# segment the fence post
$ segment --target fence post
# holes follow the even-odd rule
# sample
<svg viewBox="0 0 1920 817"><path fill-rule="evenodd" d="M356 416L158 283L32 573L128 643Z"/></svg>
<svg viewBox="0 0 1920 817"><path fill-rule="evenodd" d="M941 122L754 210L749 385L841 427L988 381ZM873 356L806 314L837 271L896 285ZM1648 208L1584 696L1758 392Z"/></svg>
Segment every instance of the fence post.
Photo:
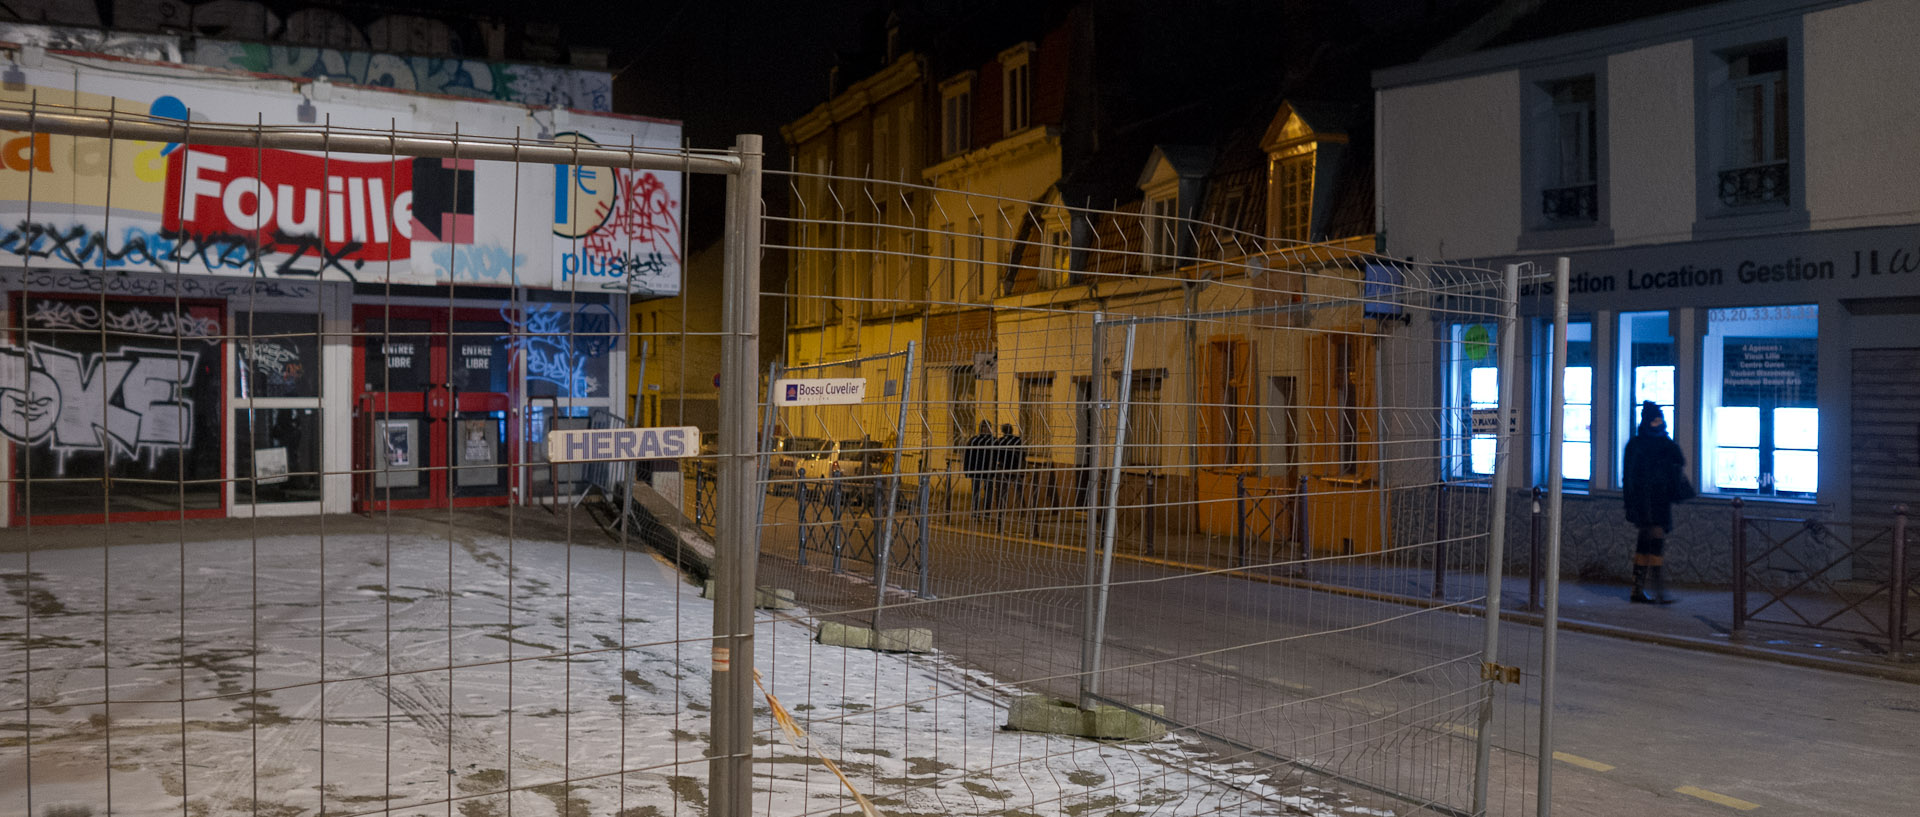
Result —
<svg viewBox="0 0 1920 817"><path fill-rule="evenodd" d="M1892 572L1889 606L1890 659L1898 663L1903 659L1906 613L1906 599L1909 589L1907 568L1905 555L1906 545L1907 506L1903 504L1895 507L1891 566Z"/></svg>
<svg viewBox="0 0 1920 817"><path fill-rule="evenodd" d="M1731 503L1733 589L1732 602L1732 638L1737 639L1744 637L1744 626L1747 614L1747 560L1745 543L1744 500L1736 496Z"/></svg>
<svg viewBox="0 0 1920 817"><path fill-rule="evenodd" d="M1236 474L1234 479L1235 485L1236 509L1235 544L1234 566L1238 567L1245 566L1247 559L1246 554L1248 533L1246 524L1247 512L1247 499L1244 474Z"/></svg>
<svg viewBox="0 0 1920 817"><path fill-rule="evenodd" d="M1117 407L1114 440L1109 468L1104 528L1099 546L1100 558L1097 584L1094 588L1094 605L1091 611L1084 673L1082 679L1081 696L1082 708L1089 708L1100 692L1100 675L1117 527L1118 503L1129 424L1128 412L1131 398L1136 332L1136 325L1129 323L1126 327L1121 374L1117 391ZM1095 544L1089 542L1090 551Z"/></svg>
<svg viewBox="0 0 1920 817"><path fill-rule="evenodd" d="M716 593L713 622L709 799L711 817L747 817L752 811L754 620L758 519L754 518L755 410L759 394L756 376L760 319L762 136L747 133L736 140L737 171L727 177L725 239L723 243L722 379L719 391L719 493L714 572Z"/></svg>
<svg viewBox="0 0 1920 817"><path fill-rule="evenodd" d="M1528 610L1540 611L1539 594L1541 575L1541 548L1542 500L1545 490L1537 485L1532 488L1532 505L1530 523L1530 562Z"/></svg>
<svg viewBox="0 0 1920 817"><path fill-rule="evenodd" d="M886 513L875 558L874 579L876 596L872 624L877 645L882 620L897 511L900 471L905 451L902 446L894 453L885 491ZM906 346L903 370L898 391L899 403L896 426L896 445L903 446L909 405L911 400L911 385L915 364L915 341L908 340ZM872 504L879 499L879 486L870 484L866 486L869 497L869 514L873 513Z"/></svg>
<svg viewBox="0 0 1920 817"><path fill-rule="evenodd" d="M1444 598L1445 592L1446 569L1448 560L1450 531L1449 527L1448 510L1450 487L1448 483L1443 482L1438 485L1438 506L1435 513L1436 527L1432 588L1431 597L1437 599Z"/></svg>

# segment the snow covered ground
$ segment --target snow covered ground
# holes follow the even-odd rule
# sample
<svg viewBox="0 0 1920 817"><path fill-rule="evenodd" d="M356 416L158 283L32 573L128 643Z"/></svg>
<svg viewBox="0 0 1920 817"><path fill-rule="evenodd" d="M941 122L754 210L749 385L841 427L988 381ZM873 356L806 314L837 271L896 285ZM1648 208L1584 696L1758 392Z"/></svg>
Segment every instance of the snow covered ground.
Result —
<svg viewBox="0 0 1920 817"><path fill-rule="evenodd" d="M47 550L0 555L0 814L37 817L392 814L659 817L705 814L712 606L670 569L642 552L482 534L279 535L264 522L259 539ZM1011 691L942 657L873 653L818 645L805 621L761 613L756 662L773 693L884 814L1102 815L1385 815L1328 790L1271 787L1251 768L1221 763L1182 738L1125 746L1002 730ZM772 816L857 813L857 806L818 759L784 739L764 701L756 701L755 814Z"/></svg>

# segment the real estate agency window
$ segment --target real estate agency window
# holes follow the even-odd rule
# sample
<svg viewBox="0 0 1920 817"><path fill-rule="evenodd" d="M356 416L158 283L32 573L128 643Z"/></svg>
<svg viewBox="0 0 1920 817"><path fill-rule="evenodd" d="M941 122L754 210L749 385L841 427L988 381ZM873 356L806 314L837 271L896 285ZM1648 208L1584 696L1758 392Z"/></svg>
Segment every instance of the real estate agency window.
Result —
<svg viewBox="0 0 1920 817"><path fill-rule="evenodd" d="M1493 475L1495 468L1499 407L1498 354L1498 327L1494 322L1454 323L1448 327L1447 356L1444 383L1447 424L1444 435L1443 455L1448 464L1448 475L1457 478L1475 479Z"/></svg>
<svg viewBox="0 0 1920 817"><path fill-rule="evenodd" d="M1674 429L1677 376L1676 346L1671 329L1671 313L1664 311L1620 313L1617 358L1622 387L1617 392L1621 397L1615 413L1619 432L1615 438L1623 441L1632 439L1639 422L1641 405L1647 401L1659 406L1671 435ZM1619 478L1622 461L1616 458L1615 477Z"/></svg>
<svg viewBox="0 0 1920 817"><path fill-rule="evenodd" d="M1548 82L1541 89L1547 109L1543 122L1545 132L1542 141L1545 157L1540 185L1539 226L1545 228L1591 224L1598 220L1598 136L1595 80L1591 75Z"/></svg>
<svg viewBox="0 0 1920 817"><path fill-rule="evenodd" d="M1791 143L1791 118L1789 114L1788 50L1785 43L1778 41L1725 53L1727 76L1725 105L1727 128L1726 151L1718 172L1718 196L1722 205L1733 207L1787 203L1790 196L1789 154Z"/></svg>
<svg viewBox="0 0 1920 817"><path fill-rule="evenodd" d="M1569 487L1585 487L1592 476L1593 448L1593 331L1591 321L1570 321L1567 326L1567 358L1563 385L1564 399L1561 408L1564 418L1563 439L1561 445L1561 476ZM1553 324L1542 320L1538 336L1543 353L1533 356L1538 365L1534 379L1536 391L1538 455L1537 478L1544 482L1549 476L1549 452L1551 411L1551 378L1555 362L1553 358Z"/></svg>
<svg viewBox="0 0 1920 817"><path fill-rule="evenodd" d="M1702 485L1708 492L1807 498L1814 497L1818 488L1817 322L1817 305L1710 309L1702 363Z"/></svg>
<svg viewBox="0 0 1920 817"><path fill-rule="evenodd" d="M1000 54L1000 62L1003 72L1003 117L1004 133L1009 135L1025 129L1031 124L1031 105L1032 85L1031 62L1032 43L1023 43Z"/></svg>

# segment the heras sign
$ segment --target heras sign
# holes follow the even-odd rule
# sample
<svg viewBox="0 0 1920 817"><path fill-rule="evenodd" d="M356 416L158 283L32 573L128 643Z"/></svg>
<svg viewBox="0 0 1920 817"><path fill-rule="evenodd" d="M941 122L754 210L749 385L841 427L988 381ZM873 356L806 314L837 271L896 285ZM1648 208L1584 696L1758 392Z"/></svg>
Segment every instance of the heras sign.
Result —
<svg viewBox="0 0 1920 817"><path fill-rule="evenodd" d="M700 430L693 426L670 427L568 430L551 432L547 439L548 459L554 463L680 458L697 453Z"/></svg>

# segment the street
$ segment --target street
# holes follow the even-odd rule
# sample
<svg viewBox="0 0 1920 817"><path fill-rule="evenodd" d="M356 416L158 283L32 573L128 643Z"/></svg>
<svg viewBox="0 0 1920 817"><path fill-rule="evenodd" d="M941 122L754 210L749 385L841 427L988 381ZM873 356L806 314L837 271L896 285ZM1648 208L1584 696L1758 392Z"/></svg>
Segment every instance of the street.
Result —
<svg viewBox="0 0 1920 817"><path fill-rule="evenodd" d="M1336 773L1345 785L1390 788L1458 808L1470 803L1482 620L1457 610L1433 610L1122 559L1115 564L1099 691L1113 700L1166 706L1168 718L1219 738L1222 753L1296 761L1283 775L1304 782L1327 782L1301 766ZM1920 792L1906 764L1920 753L1920 693L1907 684L1579 633L1560 633L1553 804L1560 815L1666 814L1906 815ZM1069 698L1076 693L1082 643L1084 550L997 532L963 514L936 519L930 530L931 601L890 592L882 626L930 627L938 648L998 677ZM1502 663L1526 668L1521 685L1496 685L1491 795L1492 813L1532 813L1537 727L1539 629L1510 621L1502 627ZM806 569L793 563L789 499L771 498L763 537L762 584L792 587L814 610L856 610L849 618L867 621L874 598L870 584L835 577L816 531ZM896 559L890 585L912 589L918 578ZM847 576L870 576L871 564L847 559ZM1406 808L1406 801L1382 800L1375 807Z"/></svg>

